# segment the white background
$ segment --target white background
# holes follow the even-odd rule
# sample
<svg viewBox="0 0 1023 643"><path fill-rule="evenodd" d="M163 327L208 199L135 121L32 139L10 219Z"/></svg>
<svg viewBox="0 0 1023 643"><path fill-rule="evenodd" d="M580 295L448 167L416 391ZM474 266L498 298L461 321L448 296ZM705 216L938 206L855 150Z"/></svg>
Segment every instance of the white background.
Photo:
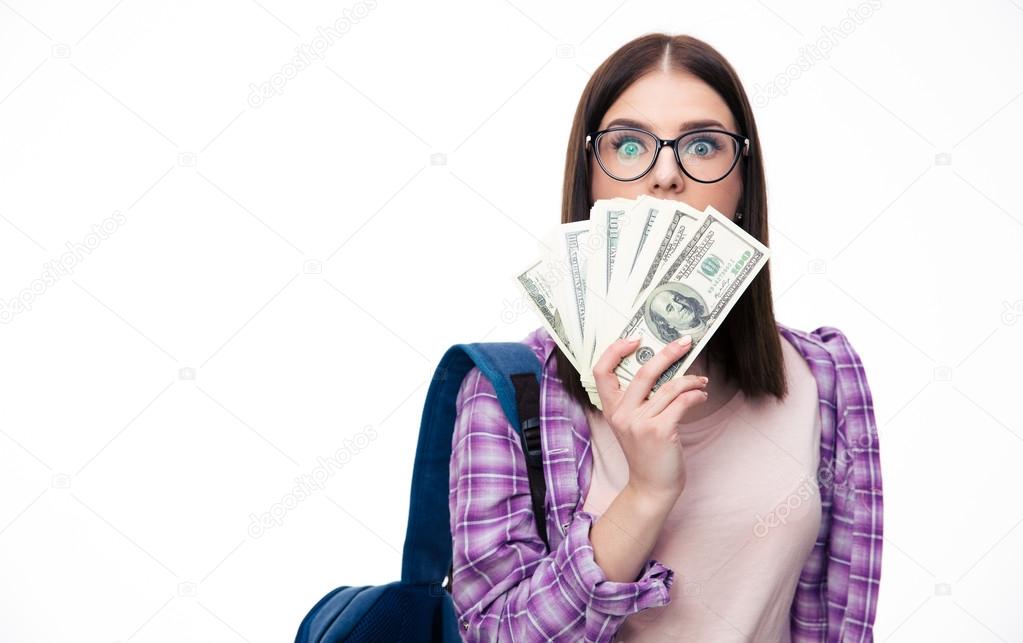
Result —
<svg viewBox="0 0 1023 643"><path fill-rule="evenodd" d="M836 36L854 3L740 2L554 2L346 3L112 1L63 3L4 0L0 4L0 292L3 301L0 451L0 641L290 641L307 609L335 585L381 584L398 578L419 415L435 361L454 342L520 340L540 322L517 308L511 274L536 254L536 237L558 222L565 142L579 95L592 70L617 47L645 32L688 33L709 41L734 64L755 102L769 180L773 282L779 321L806 331L828 324L844 331L866 364L879 428L885 497L883 572L875 635L886 642L1023 640L1019 598L1023 591L1023 420L1019 368L1023 347L1023 210L1018 153L1023 135L1023 4L1000 0L973 3L881 1L869 18ZM354 16L352 27L298 72L287 65L339 18ZM829 57L799 69L800 49L832 33ZM277 95L250 101L251 88L288 74ZM326 483L296 503L295 486L316 474ZM71 271L45 284L46 265L63 261ZM256 529L251 518L274 510L280 524ZM784 84L784 95L764 97L770 84ZM114 232L90 238L105 220ZM9 306L24 294L31 309Z"/></svg>

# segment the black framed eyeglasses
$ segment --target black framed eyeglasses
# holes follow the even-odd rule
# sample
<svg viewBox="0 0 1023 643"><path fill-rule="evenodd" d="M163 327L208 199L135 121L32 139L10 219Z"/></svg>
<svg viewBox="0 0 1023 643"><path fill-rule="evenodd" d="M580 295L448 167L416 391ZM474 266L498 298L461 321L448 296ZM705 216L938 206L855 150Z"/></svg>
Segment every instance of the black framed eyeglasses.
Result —
<svg viewBox="0 0 1023 643"><path fill-rule="evenodd" d="M741 155L748 155L749 139L743 135L714 128L691 130L674 139L663 139L644 129L633 127L616 127L609 129L596 131L586 135L586 147L594 151L599 165L608 176L620 181L633 181L643 177L652 169L662 148L666 146L672 147L678 166L686 176L699 183L713 183L723 179L733 170Z"/></svg>

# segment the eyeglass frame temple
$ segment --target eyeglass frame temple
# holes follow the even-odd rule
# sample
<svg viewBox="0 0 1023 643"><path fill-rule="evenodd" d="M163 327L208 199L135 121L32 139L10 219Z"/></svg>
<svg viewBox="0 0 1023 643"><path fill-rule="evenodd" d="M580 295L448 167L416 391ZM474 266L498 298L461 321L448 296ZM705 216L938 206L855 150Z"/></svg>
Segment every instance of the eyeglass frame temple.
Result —
<svg viewBox="0 0 1023 643"><path fill-rule="evenodd" d="M674 139L662 139L652 132L637 127L620 127L596 131L586 134L584 149L595 151L594 146L595 138L609 132L623 130L632 130L644 132L654 138L658 143L657 153L654 154L654 160L644 172L635 178L626 180L612 176L604 167L599 155L597 155L598 163L603 171L616 180L628 182L638 180L647 174L654 166L660 151L666 145L672 145L677 164L684 174L694 181L705 184L714 183L722 180L732 172L740 157L749 155L750 139L744 135L713 128L703 128L684 132ZM678 154L678 150L673 146L684 137L702 132L714 132L726 134L734 139L742 138L743 143L742 149L736 156L728 170L722 177L713 181L703 181L692 176L685 168Z"/></svg>

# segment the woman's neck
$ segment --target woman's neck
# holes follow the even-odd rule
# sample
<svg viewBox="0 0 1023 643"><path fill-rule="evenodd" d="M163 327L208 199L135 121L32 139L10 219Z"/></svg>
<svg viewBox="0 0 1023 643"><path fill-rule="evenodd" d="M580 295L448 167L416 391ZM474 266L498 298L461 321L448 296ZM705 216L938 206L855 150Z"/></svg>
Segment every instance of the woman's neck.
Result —
<svg viewBox="0 0 1023 643"><path fill-rule="evenodd" d="M708 376L709 381L706 387L708 398L705 402L696 405L686 411L683 423L696 421L710 415L726 404L737 392L739 387L733 382L726 381L720 364L709 361L708 353L702 352L694 361L686 372L687 375Z"/></svg>

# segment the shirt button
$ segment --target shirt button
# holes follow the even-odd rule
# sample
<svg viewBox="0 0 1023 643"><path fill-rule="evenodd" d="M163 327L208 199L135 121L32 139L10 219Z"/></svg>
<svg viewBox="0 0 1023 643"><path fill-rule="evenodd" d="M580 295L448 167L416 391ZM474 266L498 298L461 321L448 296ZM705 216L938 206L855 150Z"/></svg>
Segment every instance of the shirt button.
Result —
<svg viewBox="0 0 1023 643"><path fill-rule="evenodd" d="M463 619L462 621L462 625L464 629L468 629L469 625L467 621Z"/></svg>

